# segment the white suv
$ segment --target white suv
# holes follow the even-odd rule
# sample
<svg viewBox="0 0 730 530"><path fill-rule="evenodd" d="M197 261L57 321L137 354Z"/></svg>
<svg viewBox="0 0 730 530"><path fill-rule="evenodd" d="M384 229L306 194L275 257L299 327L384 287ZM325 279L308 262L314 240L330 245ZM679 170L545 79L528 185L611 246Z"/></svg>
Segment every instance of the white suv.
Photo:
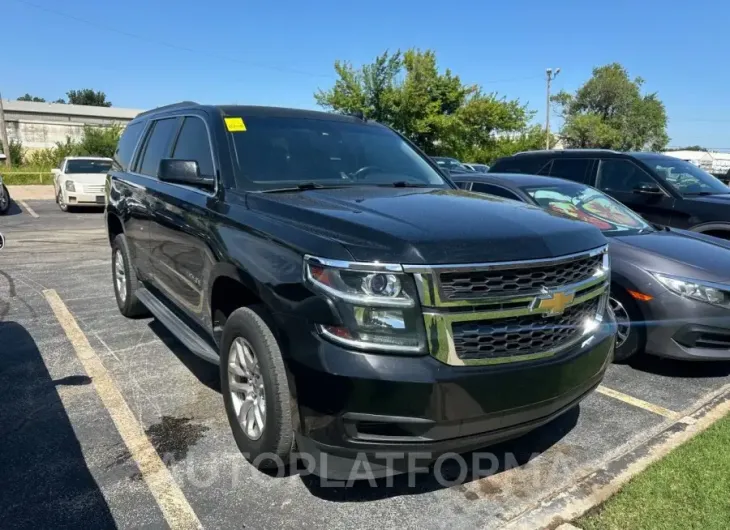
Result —
<svg viewBox="0 0 730 530"><path fill-rule="evenodd" d="M111 158L91 157L66 157L58 168L53 169L56 201L62 211L67 211L71 208L79 206L93 206L97 207L105 205L105 196L106 176L111 168L112 162Z"/></svg>

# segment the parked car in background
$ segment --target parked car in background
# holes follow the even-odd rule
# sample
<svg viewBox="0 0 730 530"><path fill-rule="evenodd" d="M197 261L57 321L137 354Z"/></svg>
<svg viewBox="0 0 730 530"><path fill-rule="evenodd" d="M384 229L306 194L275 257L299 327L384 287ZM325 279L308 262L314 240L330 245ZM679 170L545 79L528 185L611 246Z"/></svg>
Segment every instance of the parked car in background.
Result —
<svg viewBox="0 0 730 530"><path fill-rule="evenodd" d="M490 168L490 172L501 173L525 173L558 177L593 186L605 192L631 208L649 222L698 232L730 240L730 188L719 180L695 165L677 158L654 153L624 153L607 150L577 149L527 152L500 159Z"/></svg>
<svg viewBox="0 0 730 530"><path fill-rule="evenodd" d="M10 195L8 190L3 181L2 175L0 173L0 215L6 214L9 209L11 202ZM0 162L6 158L4 154L0 154Z"/></svg>
<svg viewBox="0 0 730 530"><path fill-rule="evenodd" d="M490 166L486 165L487 164L469 163L464 163L463 165L475 172L486 173L490 170Z"/></svg>
<svg viewBox="0 0 730 530"><path fill-rule="evenodd" d="M414 452L433 459L446 452L463 452L520 435L571 409L600 382L614 349L615 324L607 308L610 271L605 239L597 228L567 220L532 207L465 193L440 174L420 151L397 133L373 121L319 112L248 106L210 106L182 103L142 113L128 124L121 138L110 175L106 221L112 253L112 275L118 310L127 317L151 313L194 353L219 366L224 407L238 448L254 463L263 467L289 461L295 442L299 452L313 456L316 473L347 478L354 460L364 456L375 476L407 470Z"/></svg>
<svg viewBox="0 0 730 530"><path fill-rule="evenodd" d="M463 164L463 163L456 159L448 157L431 157L432 160L441 168L446 170L450 172L471 172L474 171Z"/></svg>
<svg viewBox="0 0 730 530"><path fill-rule="evenodd" d="M111 158L93 157L65 157L59 167L52 170L54 177L54 188L56 201L62 211L68 211L76 207L101 207L105 205L106 176L112 165Z"/></svg>
<svg viewBox="0 0 730 530"><path fill-rule="evenodd" d="M730 243L710 236L684 230L655 228L629 209L596 189L561 179L531 175L490 173L477 176L457 176L452 179L463 189L511 199L539 206L551 212L590 223L602 230L609 239L609 252L612 262L611 307L615 314L618 326L616 360L625 360L643 351L665 357L696 360L730 360Z"/></svg>

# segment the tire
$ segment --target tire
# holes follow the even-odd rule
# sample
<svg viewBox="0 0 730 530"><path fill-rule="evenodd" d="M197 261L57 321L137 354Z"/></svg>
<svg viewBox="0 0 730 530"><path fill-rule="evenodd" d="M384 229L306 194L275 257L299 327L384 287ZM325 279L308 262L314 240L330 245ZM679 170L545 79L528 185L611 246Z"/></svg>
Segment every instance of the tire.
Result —
<svg viewBox="0 0 730 530"><path fill-rule="evenodd" d="M611 291L609 304L619 327L619 334L617 334L617 341L614 356L614 362L625 362L643 351L646 344L646 329L643 323L643 317L634 300L627 292L619 288ZM627 321L628 326L623 337L621 331Z"/></svg>
<svg viewBox="0 0 730 530"><path fill-rule="evenodd" d="M236 309L228 318L224 326L221 344L220 378L225 409L237 446L247 459L258 468L265 469L288 464L294 443L290 392L284 364L279 346L265 319L265 309L258 305ZM234 395L231 390L231 383L241 385L246 379L236 375L230 367L238 364L241 353L247 346L259 370L248 370L253 376L248 379L258 390L248 393L238 392ZM237 414L247 405L248 414L242 414L245 425L248 417L257 425L262 419L263 427L258 434L247 432ZM256 394L264 396L263 415L257 407L260 402ZM257 383L263 383L263 392ZM260 420L256 421L256 411ZM237 369L240 375L240 365Z"/></svg>
<svg viewBox="0 0 730 530"><path fill-rule="evenodd" d="M62 212L70 212L70 208L68 206L64 201L62 192L60 188L59 189L56 196L56 201L59 207Z"/></svg>
<svg viewBox="0 0 730 530"><path fill-rule="evenodd" d="M0 215L6 214L10 207L11 201L9 193L7 189L3 183L2 190L5 201L0 203Z"/></svg>
<svg viewBox="0 0 730 530"><path fill-rule="evenodd" d="M137 299L136 293L140 286L134 269L131 264L131 260L127 243L124 234L120 234L115 237L112 246L112 272L113 282L117 304L120 311L125 317L132 318L137 318L149 316L149 312L145 306ZM124 288L124 293L119 291ZM120 278L123 272L124 277Z"/></svg>

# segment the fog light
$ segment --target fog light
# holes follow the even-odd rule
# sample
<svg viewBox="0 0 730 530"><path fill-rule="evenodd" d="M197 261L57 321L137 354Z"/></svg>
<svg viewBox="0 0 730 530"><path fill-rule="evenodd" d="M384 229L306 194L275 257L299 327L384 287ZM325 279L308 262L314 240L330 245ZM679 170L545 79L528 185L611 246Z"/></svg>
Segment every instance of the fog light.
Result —
<svg viewBox="0 0 730 530"><path fill-rule="evenodd" d="M407 328L402 310L385 309L364 307L355 307L354 310L355 319L359 327L364 328L375 328L399 330L403 330Z"/></svg>

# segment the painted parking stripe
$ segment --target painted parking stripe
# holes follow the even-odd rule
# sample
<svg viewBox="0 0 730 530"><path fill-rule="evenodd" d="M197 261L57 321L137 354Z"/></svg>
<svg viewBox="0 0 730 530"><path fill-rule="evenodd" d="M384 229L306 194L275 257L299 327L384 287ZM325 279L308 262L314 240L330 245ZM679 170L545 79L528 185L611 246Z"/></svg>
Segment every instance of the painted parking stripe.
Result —
<svg viewBox="0 0 730 530"><path fill-rule="evenodd" d="M597 392L624 402L634 406L668 418L677 418L679 413L634 397L601 385L596 390Z"/></svg>
<svg viewBox="0 0 730 530"><path fill-rule="evenodd" d="M31 216L35 218L39 218L39 216L24 200L20 199L19 199L15 202L18 202Z"/></svg>
<svg viewBox="0 0 730 530"><path fill-rule="evenodd" d="M75 319L55 290L44 290L43 293L74 349L87 374L91 378L95 389L109 413L119 433L138 467L140 472L161 510L171 529L202 529L201 523L179 487L144 432L115 383L78 325Z"/></svg>

